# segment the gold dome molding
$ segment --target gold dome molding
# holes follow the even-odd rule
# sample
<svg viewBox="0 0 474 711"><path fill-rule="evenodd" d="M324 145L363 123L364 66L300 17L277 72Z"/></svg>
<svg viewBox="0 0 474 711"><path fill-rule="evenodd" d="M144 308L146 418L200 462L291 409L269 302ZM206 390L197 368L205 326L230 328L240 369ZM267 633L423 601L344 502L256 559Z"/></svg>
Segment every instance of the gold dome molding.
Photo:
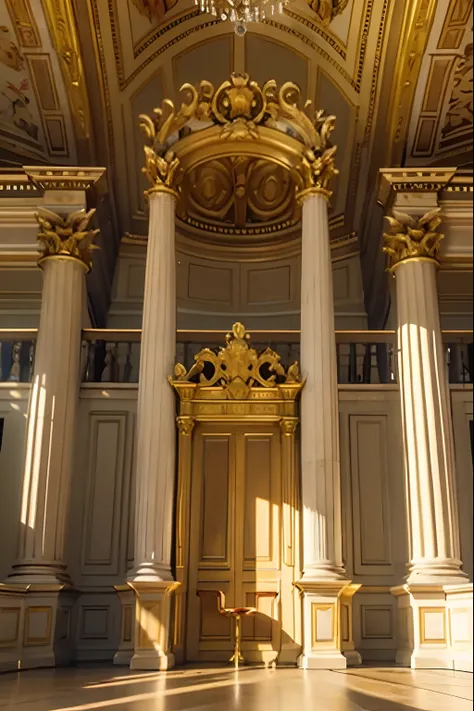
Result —
<svg viewBox="0 0 474 711"><path fill-rule="evenodd" d="M334 165L336 149L329 140L335 125L335 116L325 116L323 111L310 112L311 102L302 103L300 87L289 81L278 87L273 79L261 86L247 75L235 73L215 90L210 82L202 80L197 88L185 83L181 89L187 100L177 110L171 100L165 99L160 107L154 109L153 116L140 114L140 125L146 137L144 173L152 184L148 194L157 190L182 195L177 212L184 221L191 216L199 220L241 229L253 228L254 223L297 224L299 203L308 193L319 192L330 198L330 182L338 172ZM282 172L277 181L274 174L279 168Z"/></svg>

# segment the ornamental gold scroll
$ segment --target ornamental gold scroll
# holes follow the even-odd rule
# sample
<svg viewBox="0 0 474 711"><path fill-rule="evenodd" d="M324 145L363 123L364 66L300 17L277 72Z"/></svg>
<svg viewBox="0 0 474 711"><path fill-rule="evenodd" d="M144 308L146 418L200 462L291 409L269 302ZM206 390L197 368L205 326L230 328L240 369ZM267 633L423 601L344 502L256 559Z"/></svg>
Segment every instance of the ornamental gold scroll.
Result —
<svg viewBox="0 0 474 711"><path fill-rule="evenodd" d="M440 208L436 208L419 218L414 218L404 213L392 210L393 217L388 216L384 218L389 222L390 231L384 234L385 245L382 250L390 256L392 270L401 263L413 259L427 259L437 262L440 244L444 236L437 229L442 222L439 216Z"/></svg>
<svg viewBox="0 0 474 711"><path fill-rule="evenodd" d="M230 78L221 84L216 91L210 82L204 80L196 87L187 83L180 88L186 99L177 110L170 99L164 100L161 107L155 108L152 116L140 115L140 125L147 139L145 150L146 162L143 170L152 184L152 190L178 191L182 176L179 168L178 147L181 139L193 135L202 143L204 133L202 129L220 126L219 140L224 142L251 143L260 140L260 128L264 127L285 134L301 144L299 155L295 160L293 174L298 193L303 198L310 191L319 191L329 195L329 183L338 172L334 164L336 149L329 140L335 125L335 116L325 116L324 111L316 111L314 117L310 115L311 102L302 103L300 87L288 81L279 88L275 80L269 80L262 87L247 74L233 73ZM278 162L278 149L274 148L273 161ZM235 156L240 152L236 145ZM217 140L213 132L212 141Z"/></svg>
<svg viewBox="0 0 474 711"><path fill-rule="evenodd" d="M38 238L42 255L40 262L45 258L59 256L67 256L78 260L90 271L92 263L92 251L100 248L92 243L100 229L89 229L89 224L96 210L91 208L87 213L84 209L64 215L59 215L45 208L39 208L38 212L35 217L40 227Z"/></svg>
<svg viewBox="0 0 474 711"><path fill-rule="evenodd" d="M250 335L246 331L242 323L235 323L231 332L226 335L226 346L215 352L208 348L202 349L194 358L195 362L188 372L182 364L175 365L174 381L190 381L199 375L199 387L221 386L227 399L243 400L247 398L252 387L274 388L278 386L277 379L283 384L302 383L298 362L293 363L287 370L280 362L280 357L276 352L269 348L260 353L249 346ZM211 372L208 376L205 371L209 365Z"/></svg>

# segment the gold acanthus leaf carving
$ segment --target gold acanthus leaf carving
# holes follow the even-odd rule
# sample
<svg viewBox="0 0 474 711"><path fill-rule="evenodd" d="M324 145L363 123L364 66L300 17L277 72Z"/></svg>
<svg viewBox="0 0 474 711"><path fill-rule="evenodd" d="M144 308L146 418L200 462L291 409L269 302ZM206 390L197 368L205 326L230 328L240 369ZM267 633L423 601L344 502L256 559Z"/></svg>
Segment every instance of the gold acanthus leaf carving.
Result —
<svg viewBox="0 0 474 711"><path fill-rule="evenodd" d="M260 353L249 346L250 337L242 323L235 323L231 332L226 335L226 346L220 349L217 353L208 348L203 349L194 356L195 362L188 372L182 364L175 365L174 379L178 381L189 381L199 374L199 385L209 387L218 385L224 388L228 397L232 399L245 399L250 389L255 385L266 388L275 387L277 376L281 378L283 383L301 383L301 376L297 361L286 370L280 362L280 357L276 352L269 348ZM204 373L204 368L209 364L213 367L213 372L208 378ZM265 365L270 374L261 371Z"/></svg>
<svg viewBox="0 0 474 711"><path fill-rule="evenodd" d="M316 111L314 118L310 115L311 101L302 104L300 87L291 82L286 82L279 88L274 80L269 80L261 87L246 74L233 73L216 91L210 81L203 81L196 87L188 83L180 87L185 99L178 110L170 99L165 99L160 107L153 109L153 116L140 115L140 125L145 134L149 148L156 157L169 158L167 162L171 163L170 147L185 127L191 133L196 127L196 123L205 124L199 128L215 125L222 126L221 139L232 140L257 139L259 125L290 135L305 146L305 155L296 177L300 192L318 189L327 193L331 178L338 173L334 165L335 149L329 138L335 127L335 117L325 115L323 110ZM148 164L144 171L154 181L157 171L149 170ZM158 171L159 175L163 176L163 171Z"/></svg>
<svg viewBox="0 0 474 711"><path fill-rule="evenodd" d="M89 269L91 269L92 251L100 248L92 242L100 230L89 228L89 224L96 210L92 209L87 212L82 210L64 215L59 215L45 208L40 208L35 216L40 227L38 238L42 248L42 258L62 255L77 258Z"/></svg>
<svg viewBox="0 0 474 711"><path fill-rule="evenodd" d="M327 25L339 14L346 8L349 0L306 0L307 3L316 14L321 23Z"/></svg>
<svg viewBox="0 0 474 711"><path fill-rule="evenodd" d="M382 250L391 258L391 268L397 266L400 262L415 258L424 258L437 260L440 244L444 236L437 229L442 221L439 216L440 208L435 208L420 218L416 219L406 214L393 210L393 217L389 216L385 218L390 226L390 231L384 234L385 245Z"/></svg>

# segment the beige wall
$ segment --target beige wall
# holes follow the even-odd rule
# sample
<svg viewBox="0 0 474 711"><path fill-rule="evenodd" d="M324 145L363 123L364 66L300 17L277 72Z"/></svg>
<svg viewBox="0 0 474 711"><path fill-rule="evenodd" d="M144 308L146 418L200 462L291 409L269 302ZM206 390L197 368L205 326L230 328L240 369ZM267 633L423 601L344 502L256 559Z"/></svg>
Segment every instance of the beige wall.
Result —
<svg viewBox="0 0 474 711"><path fill-rule="evenodd" d="M30 388L29 384L5 383L0 383L0 418L4 419L3 441L0 453L0 582L10 573L11 565L16 557L18 536L20 523L20 509L21 489L26 430L26 420Z"/></svg>
<svg viewBox="0 0 474 711"><path fill-rule="evenodd" d="M343 499L343 548L348 576L362 587L354 598L354 641L364 660L391 661L396 655L397 601L389 592L390 587L402 583L409 554L406 524L399 393L396 386L340 386L341 477ZM68 537L68 561L70 573L81 594L77 603L77 646L79 659L111 659L119 644L120 604L112 586L122 584L133 557L133 442L136 413L137 386L89 384L81 388L76 445L76 456ZM0 574L5 577L15 556L18 527L26 416L30 386L2 384L0 388L0 416L5 417L5 428L0 463ZM472 389L452 386L452 395L463 556L466 570L472 577L472 468L468 421L473 419Z"/></svg>
<svg viewBox="0 0 474 711"><path fill-rule="evenodd" d="M300 304L301 260L299 255L262 261L227 261L194 256L177 252L178 329L227 329L237 320L243 321L248 329L298 329L300 324ZM143 299L145 264L145 248L123 248L117 264L113 300L109 314L109 328L140 328ZM334 301L336 317L336 329L365 329L366 324L359 256L356 254L333 262Z"/></svg>

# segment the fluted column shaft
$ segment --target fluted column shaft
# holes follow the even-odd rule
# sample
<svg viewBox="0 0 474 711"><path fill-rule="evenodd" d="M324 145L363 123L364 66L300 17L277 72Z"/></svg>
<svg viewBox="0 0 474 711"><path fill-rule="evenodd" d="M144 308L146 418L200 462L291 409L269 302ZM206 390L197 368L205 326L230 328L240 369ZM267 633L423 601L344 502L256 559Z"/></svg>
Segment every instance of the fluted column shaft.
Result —
<svg viewBox="0 0 474 711"><path fill-rule="evenodd" d="M176 320L175 229L175 199L169 192L151 192L150 201L149 234L147 252L138 397L137 426L135 539L135 567L129 574L129 580L172 580L170 565L171 553L173 500L175 472L175 397L167 379L173 372L175 362Z"/></svg>
<svg viewBox="0 0 474 711"><path fill-rule="evenodd" d="M454 447L449 387L440 324L436 283L436 262L428 259L408 259L397 265L395 273L397 294L399 362L403 428L405 451L412 556L409 582L419 584L461 582L465 576L461 571L458 515L456 495Z"/></svg>
<svg viewBox="0 0 474 711"><path fill-rule="evenodd" d="M18 554L18 560L14 567L13 579L35 582L68 581L65 559L65 526L69 504L80 375L81 324L84 295L84 264L77 259L66 256L51 256L40 261L44 275L40 321L28 418Z"/></svg>
<svg viewBox="0 0 474 711"><path fill-rule="evenodd" d="M307 196L303 204L302 227L301 353L302 373L306 381L301 400L301 449L304 552L303 579L343 579L345 575L342 560L342 545L338 391L332 277L327 200L322 193L314 193Z"/></svg>

